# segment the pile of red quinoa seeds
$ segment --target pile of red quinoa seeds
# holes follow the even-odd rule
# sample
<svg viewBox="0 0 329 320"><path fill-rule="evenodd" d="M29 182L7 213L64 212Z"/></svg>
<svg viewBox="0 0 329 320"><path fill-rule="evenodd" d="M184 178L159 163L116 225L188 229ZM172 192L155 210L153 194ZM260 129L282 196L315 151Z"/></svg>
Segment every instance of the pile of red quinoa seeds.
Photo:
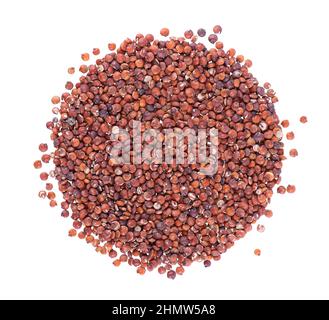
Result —
<svg viewBox="0 0 329 320"><path fill-rule="evenodd" d="M171 37L167 28L160 30L161 40L155 39L153 35L137 34L134 40L127 39L117 48L113 42L108 45L109 50L103 57L99 57L100 51L97 47L91 52L96 58L94 64L83 64L79 67L81 75L77 84L67 81L64 94L52 98L54 119L47 123L54 149L48 152L48 144L40 143L41 159L34 162L34 167L43 171L39 177L44 181L53 178L57 180L58 189L61 193L61 202L57 202L52 183L46 182L45 189L39 192L39 197L49 199L51 207L61 206L61 216L73 218L73 227L69 232L69 237L77 236L95 247L97 252L112 257L115 267L126 262L130 265L136 267L139 274L155 270L171 279L183 274L186 268L196 261L204 263L207 268L247 233L261 216L272 217L272 211L267 209L275 187L280 181L282 162L285 158L282 127L288 128L289 120L280 121L275 109L275 103L279 101L269 83L261 85L249 70L253 63L231 49L225 50L218 37L222 30L220 26L215 26L209 37L204 29L186 31L183 37ZM161 133L151 139L142 139L142 145L164 141L164 130L169 129L218 130L216 168L211 174L206 174L201 170L206 163L184 161L184 163L147 161L124 163L116 162L111 156L111 149L117 142L110 137L122 129L133 139L133 122L140 122L142 135L147 129L155 129ZM295 192L295 185L277 187L277 193ZM206 37L211 45L200 44L198 37ZM135 158L134 148L130 148L127 154L130 159ZM81 56L85 63L90 59L90 54L86 53ZM287 140L294 139L294 132L287 132ZM288 153L293 157L298 155L297 150L293 149ZM41 170L49 162L53 170ZM258 224L257 231L264 232L264 226ZM75 68L70 66L67 73L74 74ZM308 122L304 115L299 121ZM256 249L255 254L260 256L260 249Z"/></svg>

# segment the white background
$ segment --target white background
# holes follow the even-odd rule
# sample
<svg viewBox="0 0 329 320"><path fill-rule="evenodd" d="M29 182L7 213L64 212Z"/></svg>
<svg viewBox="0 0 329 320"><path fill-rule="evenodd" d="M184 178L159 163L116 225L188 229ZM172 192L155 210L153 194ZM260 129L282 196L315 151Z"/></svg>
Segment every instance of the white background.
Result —
<svg viewBox="0 0 329 320"><path fill-rule="evenodd" d="M1 136L0 155L0 298L59 299L230 299L329 298L329 240L328 180L329 92L328 1L236 1L108 1L24 1L0 1L0 57L1 65L0 88L0 130ZM133 37L137 32L158 34L161 27L169 27L173 35L182 35L186 29L204 27L210 31L215 24L222 24L225 48L233 47L255 63L252 70L261 82L270 81L280 98L277 110L282 119L289 118L297 137L285 147L298 147L300 157L286 161L283 172L283 184L293 183L297 186L296 194L283 196L275 194L270 207L274 212L274 218L260 220L266 227L266 232L261 234L254 231L223 256L220 262L207 269L197 264L187 269L185 275L172 281L153 272L141 277L135 273L135 269L127 266L115 268L109 258L97 254L81 240L68 238L67 232L72 222L60 218L60 209L51 209L46 201L38 200L37 193L43 186L38 177L39 173L32 166L34 160L39 157L38 144L49 140L45 122L52 117L50 98L62 92L68 78L67 67L80 64L80 54L99 46L104 53L108 42L119 41L128 36ZM304 113L309 119L308 125L301 125L298 120ZM263 250L262 257L255 257L252 252L257 246Z"/></svg>

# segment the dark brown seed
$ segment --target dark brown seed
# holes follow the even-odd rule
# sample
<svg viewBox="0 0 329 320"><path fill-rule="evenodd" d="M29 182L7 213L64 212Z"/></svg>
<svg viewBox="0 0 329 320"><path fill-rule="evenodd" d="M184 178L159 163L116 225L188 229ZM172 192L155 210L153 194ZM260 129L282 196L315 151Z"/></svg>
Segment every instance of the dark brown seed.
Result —
<svg viewBox="0 0 329 320"><path fill-rule="evenodd" d="M208 41L213 44L216 43L217 39L218 41L218 36L215 34L210 34L208 38Z"/></svg>
<svg viewBox="0 0 329 320"><path fill-rule="evenodd" d="M206 30L202 28L198 29L197 32L198 36L203 37L206 35Z"/></svg>
<svg viewBox="0 0 329 320"><path fill-rule="evenodd" d="M209 260L205 260L204 263L205 268L206 267L210 267L211 265L211 261Z"/></svg>
<svg viewBox="0 0 329 320"><path fill-rule="evenodd" d="M176 277L176 272L172 270L171 270L167 272L167 276L169 280L170 279L174 280Z"/></svg>

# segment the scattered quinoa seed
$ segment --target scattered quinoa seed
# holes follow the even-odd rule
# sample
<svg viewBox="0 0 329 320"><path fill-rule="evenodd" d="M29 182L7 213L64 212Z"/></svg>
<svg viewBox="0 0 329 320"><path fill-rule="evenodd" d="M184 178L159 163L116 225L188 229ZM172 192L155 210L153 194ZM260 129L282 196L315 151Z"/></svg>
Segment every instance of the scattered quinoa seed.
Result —
<svg viewBox="0 0 329 320"><path fill-rule="evenodd" d="M218 36L215 34L211 34L208 36L208 40L211 44L215 44L218 39Z"/></svg>
<svg viewBox="0 0 329 320"><path fill-rule="evenodd" d="M47 180L49 176L48 173L44 172L40 174L40 178L42 181L46 181Z"/></svg>
<svg viewBox="0 0 329 320"><path fill-rule="evenodd" d="M294 132L288 132L286 135L287 139L289 140L293 140L295 137Z"/></svg>
<svg viewBox="0 0 329 320"><path fill-rule="evenodd" d="M39 146L39 150L42 152L46 152L48 149L48 145L45 143L41 143Z"/></svg>
<svg viewBox="0 0 329 320"><path fill-rule="evenodd" d="M198 36L203 37L206 35L206 30L202 28L198 29L197 32Z"/></svg>
<svg viewBox="0 0 329 320"><path fill-rule="evenodd" d="M204 265L206 268L211 266L211 261L209 260L205 260L204 263Z"/></svg>
<svg viewBox="0 0 329 320"><path fill-rule="evenodd" d="M68 233L69 237L75 237L77 235L77 231L74 229L70 229Z"/></svg>
<svg viewBox="0 0 329 320"><path fill-rule="evenodd" d="M40 198L45 199L47 195L47 192L45 191L40 191L38 195Z"/></svg>
<svg viewBox="0 0 329 320"><path fill-rule="evenodd" d="M35 169L39 169L42 168L42 162L39 160L38 160L33 163L35 164L33 164Z"/></svg>
<svg viewBox="0 0 329 320"><path fill-rule="evenodd" d="M81 59L84 61L88 61L90 58L90 57L89 53L84 53L81 55Z"/></svg>
<svg viewBox="0 0 329 320"><path fill-rule="evenodd" d="M308 122L308 120L306 116L301 116L300 118L300 122L304 124Z"/></svg>
<svg viewBox="0 0 329 320"><path fill-rule="evenodd" d="M114 43L110 43L108 44L108 48L110 51L114 51L116 48L116 44Z"/></svg>
<svg viewBox="0 0 329 320"><path fill-rule="evenodd" d="M283 120L281 123L282 127L284 128L288 128L290 123L289 124L289 120Z"/></svg>
<svg viewBox="0 0 329 320"><path fill-rule="evenodd" d="M174 280L176 277L176 272L172 270L169 270L167 273L167 278L170 279Z"/></svg>
<svg viewBox="0 0 329 320"><path fill-rule="evenodd" d="M292 157L297 157L298 156L298 152L297 149L294 148L289 151L289 155Z"/></svg>
<svg viewBox="0 0 329 320"><path fill-rule="evenodd" d="M95 56L100 54L100 49L98 48L94 48L93 51L93 55L95 55Z"/></svg>
<svg viewBox="0 0 329 320"><path fill-rule="evenodd" d="M58 104L60 101L60 97L58 96L53 96L51 99L52 104Z"/></svg>
<svg viewBox="0 0 329 320"><path fill-rule="evenodd" d="M169 29L167 28L163 28L160 30L160 34L165 37L167 37L169 34Z"/></svg>
<svg viewBox="0 0 329 320"><path fill-rule="evenodd" d="M257 226L257 231L261 233L263 233L265 230L265 226L260 224Z"/></svg>
<svg viewBox="0 0 329 320"><path fill-rule="evenodd" d="M57 202L55 200L51 200L49 204L51 208L52 207L56 207L57 206Z"/></svg>
<svg viewBox="0 0 329 320"><path fill-rule="evenodd" d="M270 218L274 217L273 216L273 211L271 210L266 210L265 213L265 217Z"/></svg>
<svg viewBox="0 0 329 320"><path fill-rule="evenodd" d="M51 190L53 189L53 184L51 183L46 183L46 190L50 191Z"/></svg>
<svg viewBox="0 0 329 320"><path fill-rule="evenodd" d="M285 194L286 192L286 187L282 186L280 186L277 188L277 192L280 194Z"/></svg>
<svg viewBox="0 0 329 320"><path fill-rule="evenodd" d="M192 30L188 30L184 32L184 37L187 39L191 39L193 35L193 31Z"/></svg>
<svg viewBox="0 0 329 320"><path fill-rule="evenodd" d="M222 33L222 27L220 25L216 25L213 27L213 32L216 34L220 33L218 34Z"/></svg>
<svg viewBox="0 0 329 320"><path fill-rule="evenodd" d="M287 192L290 193L294 193L296 191L296 187L293 185L288 185L287 188Z"/></svg>
<svg viewBox="0 0 329 320"><path fill-rule="evenodd" d="M260 256L261 254L261 250L260 249L256 249L255 248L254 253L256 256Z"/></svg>
<svg viewBox="0 0 329 320"><path fill-rule="evenodd" d="M73 67L69 67L67 71L68 71L68 74L72 74L71 75L75 73L75 68Z"/></svg>

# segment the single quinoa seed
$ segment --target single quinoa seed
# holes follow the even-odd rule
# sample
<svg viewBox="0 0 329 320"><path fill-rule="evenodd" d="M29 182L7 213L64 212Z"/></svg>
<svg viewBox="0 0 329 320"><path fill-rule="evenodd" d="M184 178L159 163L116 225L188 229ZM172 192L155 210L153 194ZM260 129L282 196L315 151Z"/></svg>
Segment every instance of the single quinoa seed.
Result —
<svg viewBox="0 0 329 320"><path fill-rule="evenodd" d="M290 183L287 187L287 189L286 189L288 193L294 193L296 191L296 187L294 185L290 185Z"/></svg>
<svg viewBox="0 0 329 320"><path fill-rule="evenodd" d="M289 120L283 120L281 123L282 127L284 128L288 128L290 124Z"/></svg>
<svg viewBox="0 0 329 320"><path fill-rule="evenodd" d="M306 116L301 116L300 118L300 122L304 124L308 122L308 120Z"/></svg>
<svg viewBox="0 0 329 320"><path fill-rule="evenodd" d="M219 25L215 25L213 28L213 32L216 34L218 34L222 33L222 27Z"/></svg>
<svg viewBox="0 0 329 320"><path fill-rule="evenodd" d="M172 270L169 270L167 273L167 278L170 279L174 280L176 277L176 272Z"/></svg>
<svg viewBox="0 0 329 320"><path fill-rule="evenodd" d="M49 174L45 172L43 172L40 174L40 178L43 182L44 181L48 180Z"/></svg>
<svg viewBox="0 0 329 320"><path fill-rule="evenodd" d="M118 267L122 264L121 263L120 259L117 259L113 261L113 265L116 267Z"/></svg>
<svg viewBox="0 0 329 320"><path fill-rule="evenodd" d="M293 140L295 137L294 132L288 132L286 135L287 139L289 140Z"/></svg>
<svg viewBox="0 0 329 320"><path fill-rule="evenodd" d="M204 262L204 266L207 268L211 266L211 261L209 260L205 260Z"/></svg>
<svg viewBox="0 0 329 320"><path fill-rule="evenodd" d="M52 104L57 105L55 104L59 104L61 99L60 98L59 96L53 96L51 99Z"/></svg>
<svg viewBox="0 0 329 320"><path fill-rule="evenodd" d="M49 203L50 207L56 207L57 206L57 202L55 200L51 200Z"/></svg>
<svg viewBox="0 0 329 320"><path fill-rule="evenodd" d="M71 75L75 73L75 68L73 67L69 67L67 71L69 75L70 74Z"/></svg>
<svg viewBox="0 0 329 320"><path fill-rule="evenodd" d="M49 163L51 159L51 156L47 154L43 154L41 158L41 161L44 163Z"/></svg>
<svg viewBox="0 0 329 320"><path fill-rule="evenodd" d="M198 29L197 32L198 36L202 37L206 36L206 30L202 28Z"/></svg>
<svg viewBox="0 0 329 320"><path fill-rule="evenodd" d="M254 253L256 256L260 256L261 254L261 250L260 249L256 249L255 248Z"/></svg>
<svg viewBox="0 0 329 320"><path fill-rule="evenodd" d="M184 32L184 37L187 39L191 39L192 38L194 34L192 30L188 30Z"/></svg>
<svg viewBox="0 0 329 320"><path fill-rule="evenodd" d="M163 28L160 30L160 34L165 37L169 36L169 29L167 28Z"/></svg>
<svg viewBox="0 0 329 320"><path fill-rule="evenodd" d="M92 54L96 56L100 54L100 49L98 48L94 48L92 52L94 53Z"/></svg>
<svg viewBox="0 0 329 320"><path fill-rule="evenodd" d="M108 44L108 48L110 51L114 51L116 48L116 44L114 43L110 43Z"/></svg>
<svg viewBox="0 0 329 320"><path fill-rule="evenodd" d="M46 189L47 191L51 191L53 188L53 184L51 183L46 183Z"/></svg>
<svg viewBox="0 0 329 320"><path fill-rule="evenodd" d="M215 44L218 39L218 36L215 34L211 34L208 36L208 40L211 44Z"/></svg>
<svg viewBox="0 0 329 320"><path fill-rule="evenodd" d="M265 226L260 224L257 226L257 231L261 233L263 233L265 230Z"/></svg>
<svg viewBox="0 0 329 320"><path fill-rule="evenodd" d="M68 233L69 237L75 237L77 235L77 231L74 229L70 229Z"/></svg>
<svg viewBox="0 0 329 320"><path fill-rule="evenodd" d="M280 194L285 194L286 192L286 187L282 186L280 186L277 188L277 192Z"/></svg>
<svg viewBox="0 0 329 320"><path fill-rule="evenodd" d="M162 266L161 265L158 269L158 273L161 274L165 274L166 272L166 268Z"/></svg>
<svg viewBox="0 0 329 320"><path fill-rule="evenodd" d="M289 155L292 157L297 157L298 156L298 152L297 149L294 148L289 151Z"/></svg>
<svg viewBox="0 0 329 320"><path fill-rule="evenodd" d="M89 53L84 53L81 55L81 59L84 61L88 61L90 58L90 57Z"/></svg>
<svg viewBox="0 0 329 320"><path fill-rule="evenodd" d="M88 66L86 65L81 65L79 69L80 72L83 73L83 74L88 72Z"/></svg>
<svg viewBox="0 0 329 320"><path fill-rule="evenodd" d="M265 213L265 217L270 218L274 217L273 216L273 211L271 210L266 210Z"/></svg>
<svg viewBox="0 0 329 320"><path fill-rule="evenodd" d="M39 150L42 152L46 152L48 149L48 145L45 143L41 143L39 146Z"/></svg>
<svg viewBox="0 0 329 320"><path fill-rule="evenodd" d="M69 82L66 82L65 87L65 89L70 90L72 90L74 86L72 82L71 81L67 81Z"/></svg>
<svg viewBox="0 0 329 320"><path fill-rule="evenodd" d="M179 275L183 275L185 271L185 269L181 266L180 266L176 268L176 274Z"/></svg>
<svg viewBox="0 0 329 320"><path fill-rule="evenodd" d="M47 195L47 192L45 191L40 191L38 194L38 195L41 199L45 199Z"/></svg>
<svg viewBox="0 0 329 320"><path fill-rule="evenodd" d="M38 161L35 161L33 165L35 169L39 169L42 168L42 162L40 160L36 160Z"/></svg>
<svg viewBox="0 0 329 320"><path fill-rule="evenodd" d="M136 270L139 275L144 275L146 271L146 269L144 267L140 266L136 268L138 269Z"/></svg>
<svg viewBox="0 0 329 320"><path fill-rule="evenodd" d="M49 198L47 199L53 200L57 197L56 196L54 192L48 192L47 197Z"/></svg>

